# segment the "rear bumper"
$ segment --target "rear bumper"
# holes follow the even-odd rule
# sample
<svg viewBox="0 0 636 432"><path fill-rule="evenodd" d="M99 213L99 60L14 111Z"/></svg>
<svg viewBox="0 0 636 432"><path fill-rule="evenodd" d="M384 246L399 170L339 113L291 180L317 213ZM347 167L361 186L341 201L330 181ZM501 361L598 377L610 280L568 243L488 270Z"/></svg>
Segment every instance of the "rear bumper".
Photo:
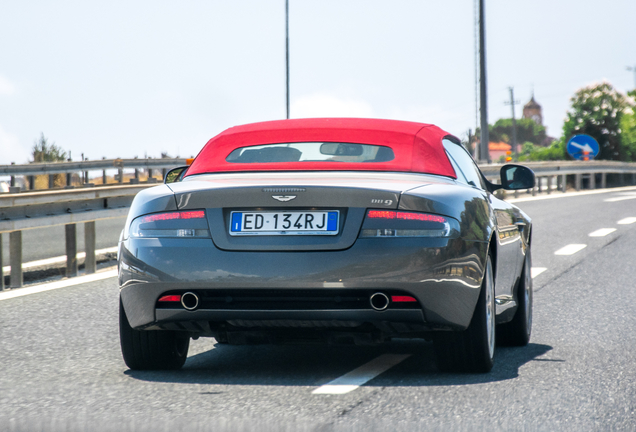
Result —
<svg viewBox="0 0 636 432"><path fill-rule="evenodd" d="M196 332L206 323L221 323L234 320L319 322L400 323L423 325L431 329L442 328L465 329L470 322L478 297L486 248L483 243L453 239L359 239L351 248L341 251L307 252L248 252L219 250L209 239L129 239L120 244L119 279L122 301L131 326L135 328L170 328L170 323L178 324L179 328ZM376 311L369 305L345 309L317 308L295 309L260 309L252 304L249 309L204 307L190 312L180 307L157 308L157 301L163 293L192 291L208 295L215 292L237 293L245 290L275 291L279 293L307 290L321 290L357 292L363 297L375 292L397 291L415 297L418 302L416 307L389 306L385 311Z"/></svg>

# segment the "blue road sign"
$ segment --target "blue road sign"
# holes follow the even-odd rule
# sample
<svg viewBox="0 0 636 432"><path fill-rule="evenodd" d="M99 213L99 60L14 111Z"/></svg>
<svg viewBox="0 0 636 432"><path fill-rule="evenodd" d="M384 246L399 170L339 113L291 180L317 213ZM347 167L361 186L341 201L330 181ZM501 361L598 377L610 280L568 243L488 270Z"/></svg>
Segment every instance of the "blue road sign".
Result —
<svg viewBox="0 0 636 432"><path fill-rule="evenodd" d="M590 160L597 156L600 148L598 142L591 136L584 134L580 134L572 137L567 144L567 152L574 158L580 160Z"/></svg>

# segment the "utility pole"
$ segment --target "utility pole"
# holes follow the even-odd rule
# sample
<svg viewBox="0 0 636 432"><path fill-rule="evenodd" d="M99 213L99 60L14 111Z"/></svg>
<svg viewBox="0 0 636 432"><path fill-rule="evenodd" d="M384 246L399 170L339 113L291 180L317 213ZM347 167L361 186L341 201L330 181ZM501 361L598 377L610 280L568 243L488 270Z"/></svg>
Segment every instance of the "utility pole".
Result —
<svg viewBox="0 0 636 432"><path fill-rule="evenodd" d="M509 86L510 98L510 102L503 102L507 105L511 105L512 115L512 130L513 134L512 139L512 144L517 161L519 156L518 152L517 139L516 127L515 108L515 104L519 104L521 102L514 99L514 88Z"/></svg>
<svg viewBox="0 0 636 432"><path fill-rule="evenodd" d="M290 80L289 65L289 0L285 0L285 12L286 34L286 118L289 119L290 117L290 93L289 84Z"/></svg>
<svg viewBox="0 0 636 432"><path fill-rule="evenodd" d="M489 151L489 138L488 123L487 100L486 60L485 26L484 0L479 0L479 38L480 60L480 109L481 127L479 160L482 162L491 162Z"/></svg>
<svg viewBox="0 0 636 432"><path fill-rule="evenodd" d="M632 67L630 66L627 67L628 72L629 71L633 71L634 73L634 90L636 90L636 65Z"/></svg>

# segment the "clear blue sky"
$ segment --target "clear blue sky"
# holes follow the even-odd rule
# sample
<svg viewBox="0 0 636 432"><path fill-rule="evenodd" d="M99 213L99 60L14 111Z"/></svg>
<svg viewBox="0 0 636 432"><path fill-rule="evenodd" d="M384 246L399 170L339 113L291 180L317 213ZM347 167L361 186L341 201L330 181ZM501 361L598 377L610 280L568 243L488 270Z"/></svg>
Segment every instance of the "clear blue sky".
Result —
<svg viewBox="0 0 636 432"><path fill-rule="evenodd" d="M78 159L83 152L89 159L158 156L163 152L184 157L195 155L208 139L230 126L250 122L285 118L284 0L190 1L26 1L1 3L0 14L0 164L27 162L34 142L41 133ZM328 116L355 116L405 119L436 124L460 137L475 126L474 0L290 0L291 117ZM526 1L486 0L487 52L490 123L510 115L508 87L514 85L518 118L533 89L550 135L559 137L571 96L580 87L606 79L623 93L634 88L634 75L625 68L636 65L636 0L540 0Z"/></svg>

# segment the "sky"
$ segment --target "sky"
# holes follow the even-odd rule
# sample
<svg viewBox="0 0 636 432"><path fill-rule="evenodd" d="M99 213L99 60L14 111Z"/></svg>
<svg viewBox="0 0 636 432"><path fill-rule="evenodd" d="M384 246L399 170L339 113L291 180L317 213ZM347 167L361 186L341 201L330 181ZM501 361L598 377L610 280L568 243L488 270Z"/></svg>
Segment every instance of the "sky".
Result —
<svg viewBox="0 0 636 432"><path fill-rule="evenodd" d="M80 161L82 152L87 159L175 156L195 156L207 140L233 125L285 118L285 0L184 0L36 1L2 2L0 6L0 165L29 162L34 143L41 134ZM475 78L475 0L289 0L290 74L291 117L367 117L399 119L435 124L461 138L476 127ZM626 66L636 67L636 0L485 0L488 103L488 122L511 117L509 87L514 87L516 118L533 93L542 109L549 136L559 137L572 95L581 87L606 80L622 93L634 89L636 77Z"/></svg>

